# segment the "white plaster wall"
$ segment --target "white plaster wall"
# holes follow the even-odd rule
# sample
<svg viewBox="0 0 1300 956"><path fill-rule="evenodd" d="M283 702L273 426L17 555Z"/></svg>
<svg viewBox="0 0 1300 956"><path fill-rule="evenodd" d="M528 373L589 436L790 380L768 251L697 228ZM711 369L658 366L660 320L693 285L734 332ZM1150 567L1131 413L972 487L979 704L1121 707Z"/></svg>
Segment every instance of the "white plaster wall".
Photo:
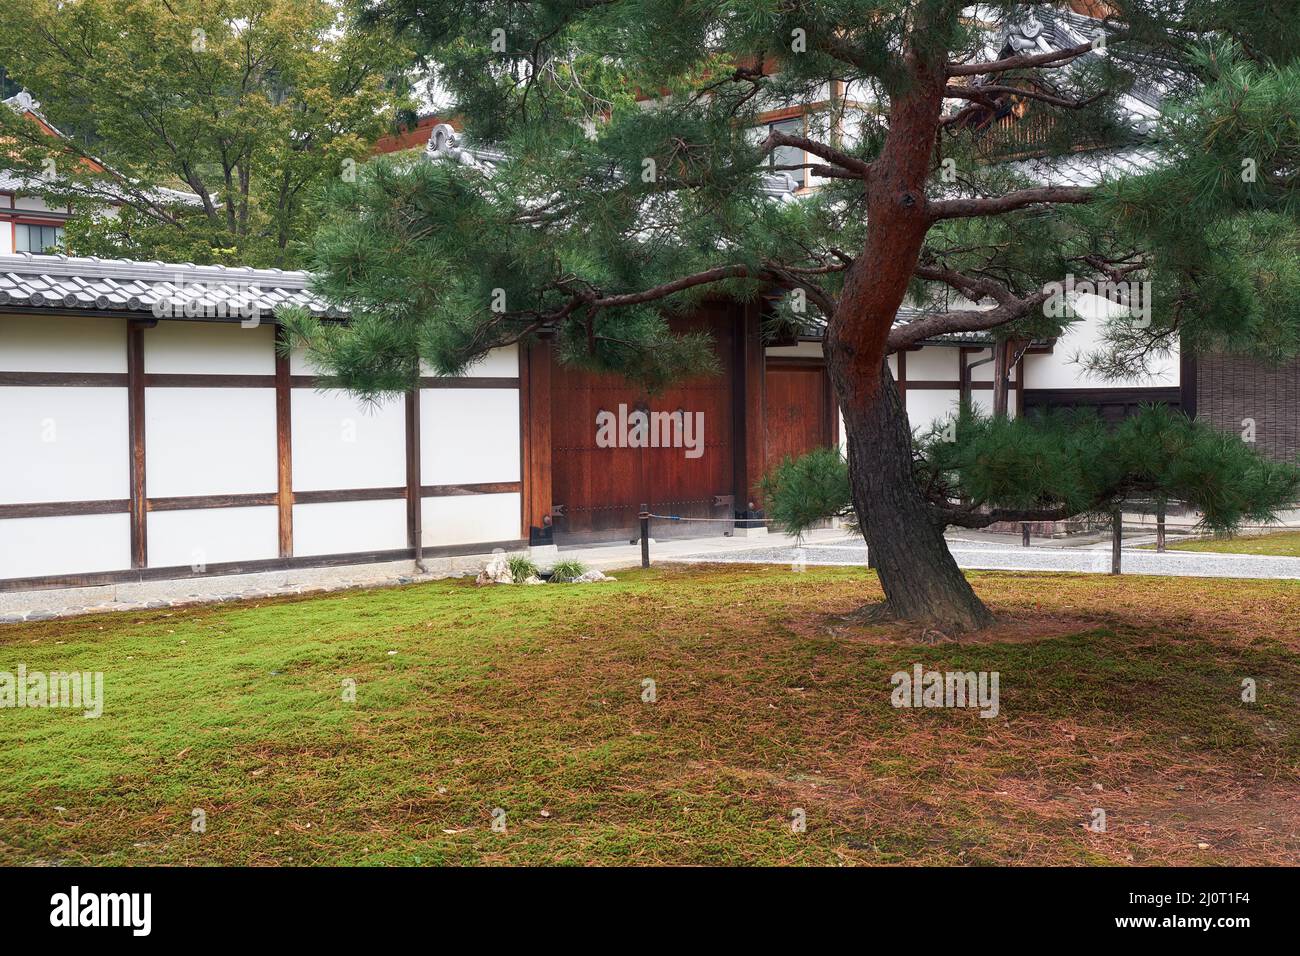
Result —
<svg viewBox="0 0 1300 956"><path fill-rule="evenodd" d="M400 398L391 399L382 405L368 404L340 390L320 391L294 389L291 394L293 487L296 491L400 486L405 484L405 401Z"/></svg>
<svg viewBox="0 0 1300 956"><path fill-rule="evenodd" d="M289 364L290 375L317 375L324 374L309 359L306 350L295 348L290 351Z"/></svg>
<svg viewBox="0 0 1300 956"><path fill-rule="evenodd" d="M130 568L129 514L115 514L6 519L0 520L0 578L20 578L59 574L86 573Z"/></svg>
<svg viewBox="0 0 1300 956"><path fill-rule="evenodd" d="M484 542L518 540L521 533L521 499L518 493L452 496L422 499L422 543L427 547Z"/></svg>
<svg viewBox="0 0 1300 956"><path fill-rule="evenodd" d="M278 486L274 389L268 388L182 388L146 388L145 397L147 492L150 497L273 492Z"/></svg>
<svg viewBox="0 0 1300 956"><path fill-rule="evenodd" d="M211 322L176 320L161 320L156 327L143 331L145 373L256 374L274 374L274 329L269 323L246 329L234 322Z"/></svg>
<svg viewBox="0 0 1300 956"><path fill-rule="evenodd" d="M518 347L513 345L492 350L467 370L462 377L504 377L513 378L519 376L518 355ZM294 349L290 356L290 372L295 375L320 375L324 372L312 364L306 352L300 349ZM428 376L434 375L433 370L422 362L422 374Z"/></svg>
<svg viewBox="0 0 1300 956"><path fill-rule="evenodd" d="M1179 357L1176 349L1169 355L1152 361L1152 375L1128 377L1116 380L1107 380L1084 372L1076 360L1099 348L1105 316L1120 311L1118 307L1097 296L1080 296L1075 307L1085 318L1072 324L1056 342L1052 354L1027 355L1025 361L1025 387L1035 389L1168 387L1180 385Z"/></svg>
<svg viewBox="0 0 1300 956"><path fill-rule="evenodd" d="M406 548L406 499L294 505L294 555L317 555L390 550Z"/></svg>
<svg viewBox="0 0 1300 956"><path fill-rule="evenodd" d="M945 346L928 346L916 351L906 352L906 374L908 379L957 381L959 377L959 348Z"/></svg>
<svg viewBox="0 0 1300 956"><path fill-rule="evenodd" d="M66 212L67 207L63 206L53 206L47 205L45 201L39 197L19 196L15 198L14 208L22 210L41 212L48 212L53 211Z"/></svg>
<svg viewBox="0 0 1300 956"><path fill-rule="evenodd" d="M0 254L9 255L13 253L14 238L12 225L7 222L0 222ZM0 209L11 209L13 205L13 197L9 194L0 194ZM3 350L0 350L1 355Z"/></svg>
<svg viewBox="0 0 1300 956"><path fill-rule="evenodd" d="M516 344L491 350L463 373L461 377L504 377L513 378L519 375L518 350ZM433 376L435 371L422 362L422 375Z"/></svg>
<svg viewBox="0 0 1300 956"><path fill-rule="evenodd" d="M26 315L1 315L0 320L0 371L17 371L126 373L126 323L121 319ZM12 238L1 223L0 234Z"/></svg>
<svg viewBox="0 0 1300 956"><path fill-rule="evenodd" d="M947 418L957 411L959 400L959 392L955 389L908 389L906 395L906 402L910 426L914 432L926 432L935 421Z"/></svg>
<svg viewBox="0 0 1300 956"><path fill-rule="evenodd" d="M517 389L449 389L422 389L421 394L421 483L427 485L512 481L520 479L520 446L519 393Z"/></svg>
<svg viewBox="0 0 1300 956"><path fill-rule="evenodd" d="M967 355L967 364L970 369L970 374L972 382L993 382L996 362L983 360L992 358L993 351L990 347ZM985 363L971 368L977 362Z"/></svg>
<svg viewBox="0 0 1300 956"><path fill-rule="evenodd" d="M278 557L278 510L274 507L242 507L181 511L152 512L147 515L147 539L149 567L197 566L233 561L272 558Z"/></svg>
<svg viewBox="0 0 1300 956"><path fill-rule="evenodd" d="M822 344L818 342L799 342L792 346L766 347L765 352L767 357L823 358Z"/></svg>
<svg viewBox="0 0 1300 956"><path fill-rule="evenodd" d="M119 499L129 496L127 393L126 388L29 386L0 386L0 503Z"/></svg>

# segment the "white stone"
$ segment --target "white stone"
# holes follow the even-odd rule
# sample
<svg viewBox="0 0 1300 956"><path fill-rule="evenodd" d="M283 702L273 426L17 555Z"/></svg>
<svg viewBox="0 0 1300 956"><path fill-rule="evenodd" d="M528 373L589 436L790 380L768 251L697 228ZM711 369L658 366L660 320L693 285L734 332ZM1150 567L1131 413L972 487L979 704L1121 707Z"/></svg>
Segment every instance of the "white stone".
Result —
<svg viewBox="0 0 1300 956"><path fill-rule="evenodd" d="M484 565L477 576L476 584L480 586L490 584L513 584L513 576L509 566L508 557L503 553L495 553Z"/></svg>

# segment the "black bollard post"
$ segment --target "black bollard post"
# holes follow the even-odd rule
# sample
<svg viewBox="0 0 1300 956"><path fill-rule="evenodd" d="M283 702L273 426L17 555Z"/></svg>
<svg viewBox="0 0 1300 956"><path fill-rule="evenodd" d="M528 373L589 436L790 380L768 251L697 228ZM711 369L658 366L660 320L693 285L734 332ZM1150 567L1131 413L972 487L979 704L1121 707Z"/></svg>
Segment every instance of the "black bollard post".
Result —
<svg viewBox="0 0 1300 956"><path fill-rule="evenodd" d="M1114 506L1112 521L1112 542L1111 575L1121 575L1122 524L1122 503L1118 503Z"/></svg>
<svg viewBox="0 0 1300 956"><path fill-rule="evenodd" d="M650 568L649 543L649 526L650 516L647 503L642 503L639 517L640 519L640 530L641 564L642 568Z"/></svg>
<svg viewBox="0 0 1300 956"><path fill-rule="evenodd" d="M1030 526L1028 522L1022 522L1021 528L1022 536L1022 547L1030 547Z"/></svg>

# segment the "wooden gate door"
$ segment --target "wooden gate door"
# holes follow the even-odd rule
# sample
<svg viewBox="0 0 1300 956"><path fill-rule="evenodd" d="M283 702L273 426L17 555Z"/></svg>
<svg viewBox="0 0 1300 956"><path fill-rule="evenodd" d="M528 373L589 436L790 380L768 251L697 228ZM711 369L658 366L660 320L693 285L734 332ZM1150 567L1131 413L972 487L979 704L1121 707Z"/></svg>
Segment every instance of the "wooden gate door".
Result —
<svg viewBox="0 0 1300 956"><path fill-rule="evenodd" d="M637 536L639 505L647 502L654 513L694 518L728 519L733 516L732 362L734 306L705 306L689 319L673 322L674 331L706 330L713 334L722 374L689 380L651 396L619 377L555 366L552 376L552 495L556 543L626 539ZM604 410L618 417L620 404L630 413L635 410L703 415L702 454L689 458L685 447L601 447L597 446L597 415ZM653 537L717 534L731 527L723 522L653 522Z"/></svg>
<svg viewBox="0 0 1300 956"><path fill-rule="evenodd" d="M787 457L797 457L818 447L831 446L837 443L837 420L828 375L821 361L809 361L769 359L765 376L766 431L765 442L765 466L768 471Z"/></svg>

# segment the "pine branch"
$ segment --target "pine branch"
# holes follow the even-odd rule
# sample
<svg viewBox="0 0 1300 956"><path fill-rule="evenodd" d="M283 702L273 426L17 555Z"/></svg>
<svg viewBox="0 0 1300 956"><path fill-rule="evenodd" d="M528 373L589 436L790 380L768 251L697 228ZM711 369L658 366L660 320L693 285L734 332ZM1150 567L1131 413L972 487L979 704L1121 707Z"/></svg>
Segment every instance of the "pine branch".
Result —
<svg viewBox="0 0 1300 956"><path fill-rule="evenodd" d="M1099 101L1108 91L1104 90L1084 99L1072 99L1058 96L1035 90L995 84L972 86L950 84L945 87L945 96L970 100L988 106L995 105L994 97L1000 95L1010 95L1042 102L1055 106L1068 109L1081 109Z"/></svg>
<svg viewBox="0 0 1300 956"><path fill-rule="evenodd" d="M817 156L838 167L854 175L842 178L868 179L872 170L872 164L835 149L822 143L805 137L793 136L772 130L760 146L762 153L766 154L778 146L784 145L796 147Z"/></svg>
<svg viewBox="0 0 1300 956"><path fill-rule="evenodd" d="M951 77L984 75L1028 68L1058 68L1064 66L1093 49L1093 41L1060 50L1031 55L1021 54L995 61L986 61L970 63L947 63L947 75ZM1123 33L1108 37L1107 42L1111 43L1128 38Z"/></svg>
<svg viewBox="0 0 1300 956"><path fill-rule="evenodd" d="M1017 190L998 197L974 197L932 201L927 204L930 220L934 222L949 219L999 215L1038 204L1083 204L1091 201L1095 191L1092 187L1044 186Z"/></svg>

